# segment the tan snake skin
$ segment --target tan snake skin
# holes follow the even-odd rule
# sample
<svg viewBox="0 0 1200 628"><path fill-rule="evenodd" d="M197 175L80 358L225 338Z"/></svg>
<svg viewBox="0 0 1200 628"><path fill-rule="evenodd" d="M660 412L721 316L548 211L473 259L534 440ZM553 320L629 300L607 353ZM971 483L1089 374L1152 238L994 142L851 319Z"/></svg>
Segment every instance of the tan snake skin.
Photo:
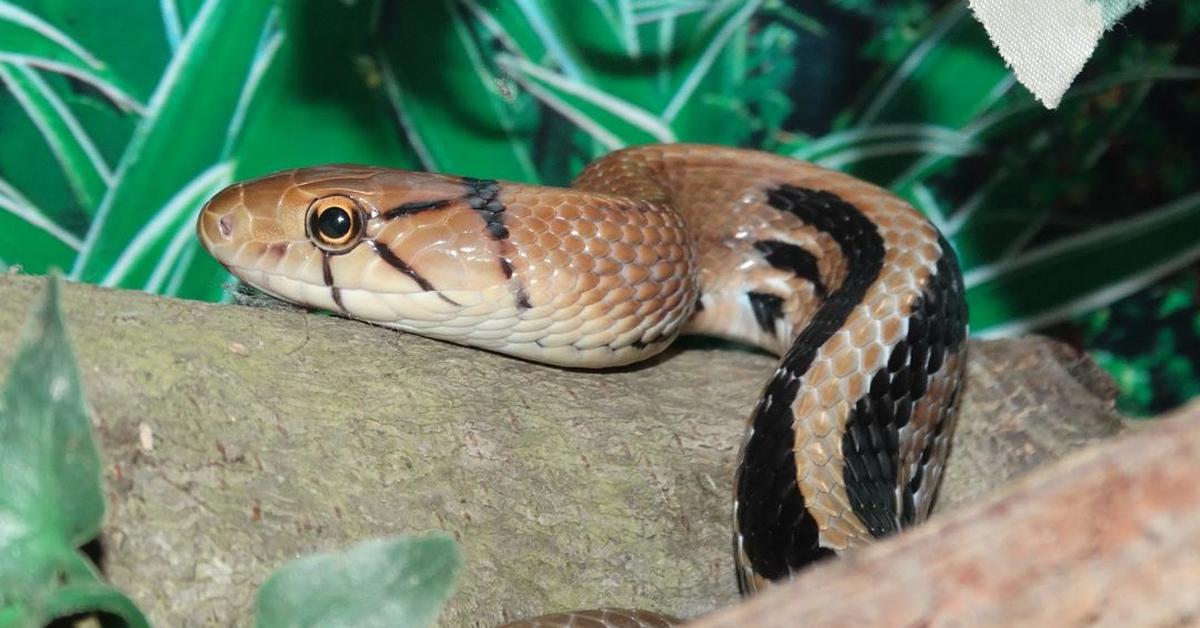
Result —
<svg viewBox="0 0 1200 628"><path fill-rule="evenodd" d="M735 481L734 520L735 561L742 590L747 594L818 560L918 523L928 515L953 431L955 404L965 362L966 313L961 278L953 253L931 224L905 202L870 183L788 158L754 151L695 145L651 145L617 151L589 165L569 189L357 166L329 166L287 171L231 186L214 197L199 215L198 234L205 248L238 278L281 299L422 335L557 365L596 368L628 364L661 352L680 333L718 335L758 346L783 356L748 424ZM593 611L594 616L573 615L577 623L522 623L514 625L641 626L601 619L617 611Z"/></svg>

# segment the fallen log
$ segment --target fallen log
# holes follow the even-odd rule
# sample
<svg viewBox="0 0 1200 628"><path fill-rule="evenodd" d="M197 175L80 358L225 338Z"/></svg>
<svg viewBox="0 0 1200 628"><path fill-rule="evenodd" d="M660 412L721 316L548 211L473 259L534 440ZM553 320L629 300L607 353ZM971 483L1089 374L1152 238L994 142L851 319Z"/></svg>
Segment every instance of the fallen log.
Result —
<svg viewBox="0 0 1200 628"><path fill-rule="evenodd" d="M158 626L246 625L255 590L273 568L300 554L344 548L364 538L444 530L463 543L467 561L458 590L442 617L445 626L488 626L532 614L599 606L646 607L689 618L738 602L729 547L729 514L733 465L744 422L776 360L770 356L687 341L650 364L604 373L561 370L406 335L351 321L292 310L213 305L68 283L63 289L67 322L78 351L105 459L109 512L101 542L104 572L142 607ZM1102 372L1083 356L1047 339L973 343L958 436L948 466L939 509L954 510L1068 451L1121 432L1125 423L1112 411L1113 388ZM44 282L33 277L0 277L0 361L7 364L26 311Z"/></svg>

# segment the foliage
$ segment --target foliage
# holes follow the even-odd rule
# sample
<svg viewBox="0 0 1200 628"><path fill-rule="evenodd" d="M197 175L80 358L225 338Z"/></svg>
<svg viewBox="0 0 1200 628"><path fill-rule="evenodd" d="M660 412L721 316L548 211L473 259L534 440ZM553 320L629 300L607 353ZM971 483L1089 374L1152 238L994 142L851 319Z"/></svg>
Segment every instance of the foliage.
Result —
<svg viewBox="0 0 1200 628"><path fill-rule="evenodd" d="M198 251L193 224L198 205L234 178L288 164L340 158L386 162L403 153L397 142L369 131L356 122L361 117L384 117L384 103L372 99L356 73L341 71L354 60L355 50L341 45L331 50L340 63L323 74L298 71L310 63L302 34L317 27L302 10L283 11L265 0L167 0L121 4L119 10L102 2L0 1L0 83L8 93L0 101L0 239L0 260L36 273L56 266L70 268L74 279L191 297L222 299L224 270ZM334 107L310 96L314 86L307 78L346 97L348 104ZM246 126L247 117L266 109L276 122L269 128ZM357 14L338 13L337 20L363 22L367 14L361 7ZM277 137L294 136L288 152L280 152Z"/></svg>
<svg viewBox="0 0 1200 628"><path fill-rule="evenodd" d="M461 561L457 544L445 535L369 540L338 554L315 554L291 561L277 570L260 588L256 604L256 626L281 628L311 626L420 628L432 624L452 590Z"/></svg>
<svg viewBox="0 0 1200 628"><path fill-rule="evenodd" d="M52 276L40 301L34 309L0 397L0 506L0 626L44 626L56 619L87 612L100 612L105 625L137 627L149 625L135 606L116 589L105 583L89 560L77 549L98 534L105 508L100 479L100 465L79 372L64 326L58 300L59 280Z"/></svg>
<svg viewBox="0 0 1200 628"><path fill-rule="evenodd" d="M223 298L225 274L196 248L190 223L202 199L229 181L295 165L350 161L561 184L597 155L621 146L652 141L692 141L754 146L807 159L882 183L914 203L946 231L964 263L974 332L984 336L1013 334L1080 316L1150 284L1200 257L1200 182L1195 149L1176 128L1198 101L1197 13L1192 3L1150 3L1110 34L1058 111L1045 111L1014 81L963 4L944 0L821 0L611 0L482 2L478 0L355 0L277 4L266 0L163 0L110 7L80 0L0 0L0 131L0 259L38 273L56 264L71 267L73 278L205 299ZM106 36L119 23L125 38Z"/></svg>
<svg viewBox="0 0 1200 628"><path fill-rule="evenodd" d="M1200 364L1192 357L1200 354L1200 268L1193 268L1081 318L1078 327L1078 340L1090 347L1096 360L1113 375L1122 395L1118 399L1118 409L1127 414L1148 416L1160 413L1200 395Z"/></svg>

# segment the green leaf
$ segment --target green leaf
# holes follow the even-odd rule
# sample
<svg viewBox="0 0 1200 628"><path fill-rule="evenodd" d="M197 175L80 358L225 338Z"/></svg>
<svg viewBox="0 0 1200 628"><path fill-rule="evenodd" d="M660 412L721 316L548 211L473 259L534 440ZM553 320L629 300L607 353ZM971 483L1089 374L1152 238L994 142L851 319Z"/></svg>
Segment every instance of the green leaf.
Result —
<svg viewBox="0 0 1200 628"><path fill-rule="evenodd" d="M129 628L149 628L149 622L134 603L117 589L98 580L72 581L55 590L46 598L41 606L41 623L88 613L96 613L104 617L116 618L122 626ZM109 622L104 621L102 625L109 626Z"/></svg>
<svg viewBox="0 0 1200 628"><path fill-rule="evenodd" d="M145 108L125 90L119 78L101 60L68 35L40 17L10 2L0 0L0 43L0 61L30 64L73 77L97 89L120 106L140 112Z"/></svg>
<svg viewBox="0 0 1200 628"><path fill-rule="evenodd" d="M1116 222L1027 251L1019 257L973 268L964 275L971 307L972 332L984 338L1023 332L1076 315L1129 294L1157 279L1196 260L1200 255L1200 246L1195 235L1200 232L1200 193L1195 193L1129 219Z"/></svg>
<svg viewBox="0 0 1200 628"><path fill-rule="evenodd" d="M1054 128L1055 117L1030 97L1025 97L1016 104L983 113L974 117L961 128L962 136L971 141L982 141L1002 146L1011 138L1028 138L1032 130L1019 126L1029 123L1031 118L1042 118L1050 121L1042 128ZM1073 87L1063 98L1063 105L1132 83L1168 81L1184 81L1200 79L1200 70L1182 67L1145 66L1107 74L1100 78ZM912 187L930 179L935 174L950 167L955 158L935 153L923 157L911 165L904 173L889 184L889 188L903 196L910 194Z"/></svg>
<svg viewBox="0 0 1200 628"><path fill-rule="evenodd" d="M96 613L104 626L136 628L148 628L148 622L133 602L118 590L103 582L97 572L82 554L48 537L29 538L6 549L0 560L0 572L9 571L8 577L0 579L0 626L40 627L52 625L57 620Z"/></svg>
<svg viewBox="0 0 1200 628"><path fill-rule="evenodd" d="M790 152L793 157L810 161L831 169L841 169L850 164L870 159L894 155L932 155L961 157L978 153L982 147L969 136L956 130L932 125L914 124L898 124L855 128L830 134Z"/></svg>
<svg viewBox="0 0 1200 628"><path fill-rule="evenodd" d="M742 3L715 3L691 41L704 44L695 51L694 59L683 73L670 100L661 113L667 121L675 121L688 106L697 101L695 96L703 82L713 70L717 60L732 37L741 30L745 29L752 15L759 7L761 0L752 0Z"/></svg>
<svg viewBox="0 0 1200 628"><path fill-rule="evenodd" d="M1010 82L1011 75L1000 58L994 52L982 27L971 18L967 6L962 3L950 3L935 20L919 43L894 68L889 68L881 82L867 90L870 96L862 110L851 115L857 126L869 126L883 122L919 122L954 127L965 124L995 102L999 88Z"/></svg>
<svg viewBox="0 0 1200 628"><path fill-rule="evenodd" d="M395 111L398 122L426 170L534 182L539 180L528 149L533 130L520 126L514 105L501 98L502 79L489 65L489 51L479 47L463 15L450 0L401 3L393 4L387 22L381 25L381 44L377 60L386 93ZM432 81L427 78L432 67L447 80Z"/></svg>
<svg viewBox="0 0 1200 628"><path fill-rule="evenodd" d="M0 548L29 535L59 539L73 548L97 535L105 510L100 481L100 464L78 369L66 332L59 304L59 279L52 276L29 322L0 397L0 478Z"/></svg>
<svg viewBox="0 0 1200 628"><path fill-rule="evenodd" d="M416 157L408 151L403 138L388 124L392 114L385 97L382 77L372 58L371 21L375 9L372 2L346 3L288 3L280 7L277 20L271 20L260 41L235 118L230 122L231 154L236 160L236 178L256 177L268 172L323 163L362 163L412 168L418 165ZM338 46L328 46L330 33L340 33ZM287 137L287 150L280 150L280 137Z"/></svg>
<svg viewBox="0 0 1200 628"><path fill-rule="evenodd" d="M256 625L262 628L284 628L310 626L339 627L371 627L418 628L431 625L437 617L444 602L451 594L462 560L456 543L448 536L434 535L426 537L405 537L365 541L345 552L309 555L289 562L275 572L259 590L256 601Z"/></svg>
<svg viewBox="0 0 1200 628"><path fill-rule="evenodd" d="M157 292L188 241L194 240L195 218L203 204L214 195L232 182L232 164L223 161L207 169L185 185L169 199L145 223L111 266L106 274L99 283L106 286L126 285L135 269L151 266L153 271L145 284L139 287Z"/></svg>
<svg viewBox="0 0 1200 628"><path fill-rule="evenodd" d="M100 462L78 367L66 332L59 301L61 279L52 274L40 299L33 310L0 396L0 503L0 626L43 626L58 619L86 613L98 613L110 620L103 623L138 628L149 627L145 617L127 597L101 581L91 563L75 549L98 534L105 507L100 478Z"/></svg>
<svg viewBox="0 0 1200 628"><path fill-rule="evenodd" d="M80 205L86 211L93 213L112 180L113 174L93 142L74 115L58 95L36 71L28 66L0 61L0 80L17 99L35 124L53 153Z"/></svg>
<svg viewBox="0 0 1200 628"><path fill-rule="evenodd" d="M69 255L83 246L80 239L56 223L15 188L4 179L0 178L0 212L9 213L27 226L43 232L57 240L54 248L58 249L57 254ZM28 234L18 234L27 240ZM18 231L11 228L10 233Z"/></svg>
<svg viewBox="0 0 1200 628"><path fill-rule="evenodd" d="M95 282L103 278L145 227L147 208L160 208L201 173L223 157L229 140L225 131L242 98L243 79L251 69L272 4L269 0L207 0L194 20L159 83L142 120L129 143L117 171L115 184L104 198L71 273L73 279ZM145 265L123 274L118 286L143 286L154 269L151 265Z"/></svg>
<svg viewBox="0 0 1200 628"><path fill-rule="evenodd" d="M519 58L504 54L496 56L498 65L513 76L522 86L550 108L555 110L591 136L608 150L615 150L628 145L655 142L677 142L672 130L658 116L585 83L575 81Z"/></svg>

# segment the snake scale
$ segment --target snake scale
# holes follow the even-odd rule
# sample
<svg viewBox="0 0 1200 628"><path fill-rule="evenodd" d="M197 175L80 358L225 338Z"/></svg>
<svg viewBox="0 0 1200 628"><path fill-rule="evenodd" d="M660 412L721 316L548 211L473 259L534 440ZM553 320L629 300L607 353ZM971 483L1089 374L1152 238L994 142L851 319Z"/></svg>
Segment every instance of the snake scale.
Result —
<svg viewBox="0 0 1200 628"><path fill-rule="evenodd" d="M205 204L198 221L198 234L207 251L242 281L286 301L421 335L560 366L598 368L629 364L658 354L679 334L719 335L782 355L747 423L734 484L734 557L740 589L747 595L812 563L921 522L929 512L949 447L965 362L967 316L961 274L952 249L931 224L903 200L867 182L793 159L756 151L703 145L667 144L626 148L589 164L569 189L344 164L289 170L228 187ZM651 613L608 609L525 620L518 626L665 626L674 621Z"/></svg>

